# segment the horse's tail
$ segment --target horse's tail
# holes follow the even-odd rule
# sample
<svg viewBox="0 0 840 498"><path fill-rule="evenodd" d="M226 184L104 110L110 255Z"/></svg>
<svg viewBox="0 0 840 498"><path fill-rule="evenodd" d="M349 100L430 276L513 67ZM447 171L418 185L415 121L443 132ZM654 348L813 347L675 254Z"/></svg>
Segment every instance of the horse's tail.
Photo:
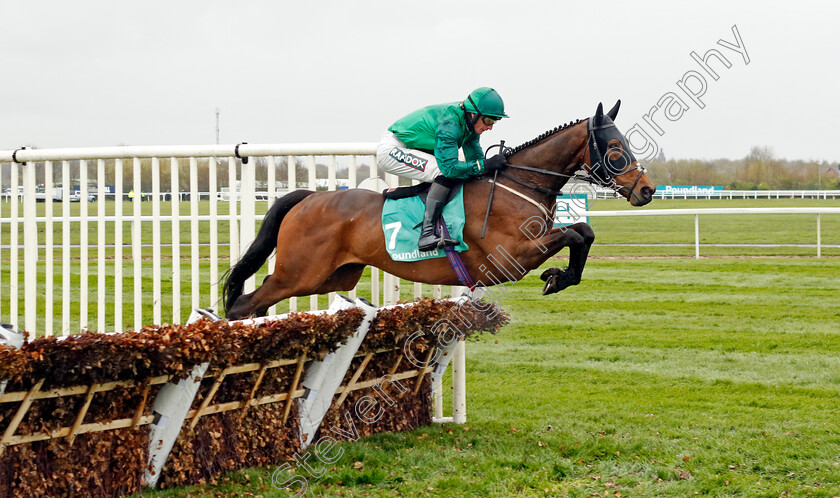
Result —
<svg viewBox="0 0 840 498"><path fill-rule="evenodd" d="M296 190L276 200L265 216L263 222L256 237L240 260L227 271L225 280L222 290L222 299L224 303L226 315L237 299L242 295L245 281L259 270L276 247L277 237L281 223L287 213L296 205L314 192L309 190Z"/></svg>

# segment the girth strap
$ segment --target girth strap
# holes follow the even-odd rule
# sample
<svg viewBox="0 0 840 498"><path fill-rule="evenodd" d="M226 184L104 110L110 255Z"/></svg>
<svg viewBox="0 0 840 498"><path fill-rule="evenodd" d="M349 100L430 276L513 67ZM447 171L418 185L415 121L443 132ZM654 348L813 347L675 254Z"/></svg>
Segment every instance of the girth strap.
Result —
<svg viewBox="0 0 840 498"><path fill-rule="evenodd" d="M536 201L528 196L509 187L501 183L495 182L497 186L506 190L516 195L534 205L540 210L547 220L553 220L552 212L548 210L544 205ZM488 183L494 183L494 180L488 179ZM554 209L555 205L552 209L553 212ZM560 195L559 193L556 195Z"/></svg>

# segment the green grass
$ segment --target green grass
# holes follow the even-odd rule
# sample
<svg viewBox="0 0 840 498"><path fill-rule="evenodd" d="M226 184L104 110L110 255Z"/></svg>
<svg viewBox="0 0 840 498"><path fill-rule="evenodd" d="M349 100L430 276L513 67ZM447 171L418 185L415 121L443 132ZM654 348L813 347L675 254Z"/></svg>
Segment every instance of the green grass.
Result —
<svg viewBox="0 0 840 498"><path fill-rule="evenodd" d="M683 496L697 494L715 496L835 496L840 494L840 419L837 415L840 396L840 258L684 259L595 259L589 262L581 285L543 298L537 271L501 293L501 300L513 320L500 334L468 343L468 425L436 425L407 433L382 434L342 446L346 454L319 479L308 479L314 496L565 496ZM221 477L215 485L144 493L148 496L288 496L270 485L273 468L245 470Z"/></svg>

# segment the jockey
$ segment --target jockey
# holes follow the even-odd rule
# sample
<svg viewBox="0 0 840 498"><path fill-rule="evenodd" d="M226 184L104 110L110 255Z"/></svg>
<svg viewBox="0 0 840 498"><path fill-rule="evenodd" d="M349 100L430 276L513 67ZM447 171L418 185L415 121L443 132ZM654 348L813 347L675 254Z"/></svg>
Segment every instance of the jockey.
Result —
<svg viewBox="0 0 840 498"><path fill-rule="evenodd" d="M403 177L431 183L427 198L419 245L420 251L429 251L438 246L457 245L458 241L436 235L435 227L452 188L457 184L457 179L463 179L500 169L505 166L505 157L500 153L485 160L478 138L482 133L492 129L494 124L502 118L510 117L504 112L504 104L498 93L492 88L482 87L472 91L464 101L428 106L411 113L392 124L383 135L377 148L376 160L379 166L387 172ZM465 161L458 161L458 149L463 149Z"/></svg>

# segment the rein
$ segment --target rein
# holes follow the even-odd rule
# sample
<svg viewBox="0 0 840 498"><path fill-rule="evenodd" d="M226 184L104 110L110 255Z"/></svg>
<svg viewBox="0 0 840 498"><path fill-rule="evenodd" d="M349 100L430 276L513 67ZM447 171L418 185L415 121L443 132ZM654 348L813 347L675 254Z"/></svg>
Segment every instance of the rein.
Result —
<svg viewBox="0 0 840 498"><path fill-rule="evenodd" d="M611 189L617 192L628 187L615 184L614 180L611 182L604 182L587 177L574 174L570 175L550 171L532 167L515 165L506 163L506 168L516 169L534 172L546 175L555 176L579 180L595 185ZM502 170L501 175L525 187L543 194L550 195L562 195L562 191L556 191L535 185L524 181L514 177ZM633 184L629 189L631 193L637 185L641 177L647 171L644 167L640 165L627 171L628 173L634 171L640 171Z"/></svg>

